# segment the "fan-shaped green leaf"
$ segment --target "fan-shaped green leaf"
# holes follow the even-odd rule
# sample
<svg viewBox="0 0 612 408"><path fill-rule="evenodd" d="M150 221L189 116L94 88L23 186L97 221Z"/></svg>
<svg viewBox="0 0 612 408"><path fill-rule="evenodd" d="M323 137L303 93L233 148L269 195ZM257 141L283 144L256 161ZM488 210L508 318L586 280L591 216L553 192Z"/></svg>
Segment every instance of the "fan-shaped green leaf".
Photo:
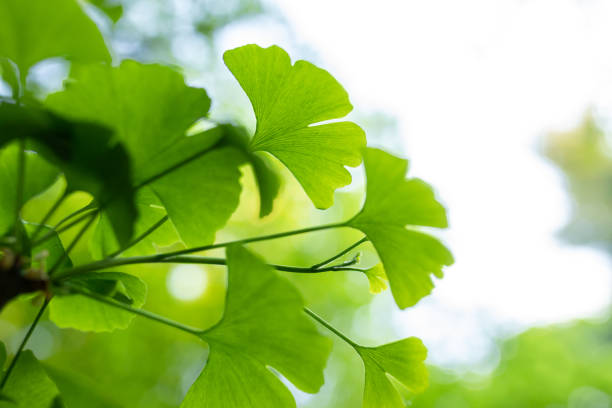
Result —
<svg viewBox="0 0 612 408"><path fill-rule="evenodd" d="M404 408L405 406L400 395L386 375L391 375L411 391L417 393L424 391L428 383L428 375L424 361L427 355L427 351L420 339L412 337L374 348L357 346L356 349L362 358L365 369L365 379L363 408Z"/></svg>
<svg viewBox="0 0 612 408"><path fill-rule="evenodd" d="M0 150L0 186L2 199L0 201L0 236L9 231L14 221L17 203L17 190L19 151L17 144L11 144ZM25 155L26 160L23 197L23 203L41 193L51 186L59 176L59 171L45 160L39 154L29 151Z"/></svg>
<svg viewBox="0 0 612 408"><path fill-rule="evenodd" d="M76 0L3 0L0 5L0 57L7 57L17 64L24 79L31 67L43 60L54 57L62 57L82 61L99 61L110 62L110 56L100 33L94 22L90 20L80 7Z"/></svg>
<svg viewBox="0 0 612 408"><path fill-rule="evenodd" d="M376 294L381 292L387 289L387 285L388 279L386 275L383 267L381 262L373 267L368 269L364 272L368 278L369 284L370 292Z"/></svg>
<svg viewBox="0 0 612 408"><path fill-rule="evenodd" d="M5 402L0 398L0 407L39 408L54 408L62 406L58 389L31 351L27 350L22 352L14 368L3 389L4 396L15 403Z"/></svg>
<svg viewBox="0 0 612 408"><path fill-rule="evenodd" d="M50 304L50 319L58 326L64 328L73 328L84 331L102 332L117 329L125 329L133 319L135 315L115 307L103 303L83 295L74 293L70 289L75 289L121 302L138 309L144 304L146 296L146 285L138 278L129 274L114 272L106 272L98 273L92 272L72 277L63 282L61 288Z"/></svg>
<svg viewBox="0 0 612 408"><path fill-rule="evenodd" d="M323 372L330 349L330 341L319 333L303 312L303 300L295 288L256 257L238 245L227 249L228 267L228 286L224 316L218 324L200 335L210 346L209 359L204 369L185 397L182 407L215 408L252 408L266 406L278 408L295 407L295 402L291 394L282 383L267 367L273 367L299 388L307 392L316 392L323 383Z"/></svg>
<svg viewBox="0 0 612 408"><path fill-rule="evenodd" d="M434 287L430 274L442 278L442 266L453 264L453 256L436 238L419 231L414 227L423 226L443 228L447 226L446 214L442 205L437 201L431 188L420 179L404 179L408 166L408 162L377 149L367 148L364 157L367 180L366 200L360 213L350 220L348 225L363 231L374 246L383 264L395 300L399 307L403 309L414 305L423 297L429 294Z"/></svg>
<svg viewBox="0 0 612 408"><path fill-rule="evenodd" d="M225 52L224 61L250 99L257 121L257 128L250 145L251 151L266 151L274 155L293 173L317 208L329 208L333 203L333 194L336 188L350 184L351 176L344 166L358 166L361 161L361 151L365 144L365 135L362 129L352 122L338 122L316 125L317 123L343 117L352 110L346 91L328 72L302 60L292 65L288 54L276 45L265 49L255 45L248 45Z"/></svg>
<svg viewBox="0 0 612 408"><path fill-rule="evenodd" d="M142 206L154 206L161 202L183 241L189 245L204 245L213 241L216 230L223 226L237 206L240 190L238 166L245 160L239 152L228 149L213 152L213 148L224 132L218 127L191 137L186 136L187 130L194 122L207 114L211 102L204 90L186 86L182 76L170 68L158 65L147 65L125 60L119 67L91 66L76 67L65 90L48 96L46 104L52 109L75 118L96 121L115 129L118 137L127 146L133 160L134 187L150 186L157 198L147 203L140 200L140 209L145 210ZM137 230L149 228L144 222L150 216L144 215L138 222Z"/></svg>

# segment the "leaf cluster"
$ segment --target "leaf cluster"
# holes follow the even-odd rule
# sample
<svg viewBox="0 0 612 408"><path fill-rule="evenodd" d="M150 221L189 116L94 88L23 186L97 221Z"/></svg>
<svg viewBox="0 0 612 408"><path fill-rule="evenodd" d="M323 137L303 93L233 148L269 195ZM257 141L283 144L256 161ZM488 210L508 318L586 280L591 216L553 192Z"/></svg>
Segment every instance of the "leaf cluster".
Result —
<svg viewBox="0 0 612 408"><path fill-rule="evenodd" d="M386 289L387 280L399 308L411 307L433 290L432 275L442 278L442 268L454 261L448 249L421 227L446 228L446 214L430 186L418 179L406 179L407 161L367 146L365 133L357 124L342 119L353 109L346 91L330 73L304 60L292 63L288 54L276 45L265 49L253 44L226 51L223 59L251 102L258 126L252 136L237 123L219 123L207 117L212 102L204 89L188 86L181 73L170 67L125 60L113 66L101 33L75 0L4 0L0 8L0 46L3 79L12 87L13 97L0 101L0 226L1 246L0 283L17 281L17 289L2 294L1 305L32 290L45 298L41 310L1 378L2 403L24 407L58 407L64 405L60 391L34 356L23 349L48 305L50 318L58 327L100 332L126 328L137 315L197 336L210 350L206 365L185 396L182 407L295 407L295 400L280 378L280 374L300 390L315 394L324 383L323 373L332 345L315 325L316 321L352 346L363 361L365 370L364 407L399 407L403 404L393 382L398 382L417 394L427 385L426 350L421 341L413 337L374 348L356 344L307 307L298 289L278 273L359 273L369 280L373 293ZM349 168L363 163L367 180L365 202L361 211L349 220L229 242L216 242L215 236L236 210L241 198L244 167L251 167L258 188L260 218L273 212L283 179L278 169L281 164L294 176L316 208L327 209L333 205L335 190L351 183ZM195 328L144 310L147 287L138 277L115 269L126 264L182 263L227 265L228 274L225 309L221 321L207 329ZM244 246L250 243L340 227L361 230L363 238L339 254L308 267L269 264ZM28 73L36 63L56 56L73 62L63 89L40 100L25 86ZM22 219L23 204L60 182L64 187L47 213L33 222ZM91 202L53 226L48 221L63 202L75 192L88 192ZM341 258L369 240L377 252L381 263L362 267L357 256L341 263ZM92 262L74 263L70 253L82 239L87 239ZM225 247L224 259L193 255ZM97 1L91 3L109 12L109 4ZM119 10L110 9L118 19Z"/></svg>

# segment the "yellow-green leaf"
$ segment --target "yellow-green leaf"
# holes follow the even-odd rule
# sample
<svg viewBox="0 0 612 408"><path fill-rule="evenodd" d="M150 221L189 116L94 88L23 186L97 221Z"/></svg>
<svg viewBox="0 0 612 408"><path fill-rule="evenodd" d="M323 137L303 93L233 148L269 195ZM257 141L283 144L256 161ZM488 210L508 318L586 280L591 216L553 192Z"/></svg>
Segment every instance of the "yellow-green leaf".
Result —
<svg viewBox="0 0 612 408"><path fill-rule="evenodd" d="M276 272L242 247L232 246L227 249L228 269L228 285L225 310L222 320L200 336L209 344L210 349L208 361L202 372L188 392L182 405L183 408L258 408L267 406L277 408L295 408L295 400L279 379L268 367L274 368L301 390L312 393L317 392L323 383L323 372L331 345L329 340L321 335L303 312L304 303L298 291L286 280L277 276Z"/></svg>
<svg viewBox="0 0 612 408"><path fill-rule="evenodd" d="M447 224L445 209L437 200L430 186L421 180L414 178L406 179L405 175L408 169L408 162L393 156L381 150L370 148L365 150L364 159L367 180L366 199L362 210L347 224L364 232L375 248L381 260L395 300L399 307L403 309L414 305L422 298L430 293L434 286L430 274L439 278L443 276L442 267L453 263L453 257L447 248L434 237L418 229L419 226L445 228Z"/></svg>
<svg viewBox="0 0 612 408"><path fill-rule="evenodd" d="M92 62L97 61L110 62L110 57L103 38L96 25L83 11L76 0L1 0L0 6L0 57L7 57L18 65L22 79L26 76L30 68L39 62L52 57L64 57L74 60Z"/></svg>
<svg viewBox="0 0 612 408"><path fill-rule="evenodd" d="M294 175L317 208L329 208L333 203L333 194L337 188L350 184L351 177L345 166L358 166L362 159L361 151L365 144L365 135L362 129L353 122L318 123L344 117L352 110L346 91L328 72L306 61L299 60L292 66L288 53L276 46L263 49L256 45L247 45L225 52L224 57L225 63L236 78L251 101L257 122L257 128L250 144L251 151L266 151L278 158Z"/></svg>

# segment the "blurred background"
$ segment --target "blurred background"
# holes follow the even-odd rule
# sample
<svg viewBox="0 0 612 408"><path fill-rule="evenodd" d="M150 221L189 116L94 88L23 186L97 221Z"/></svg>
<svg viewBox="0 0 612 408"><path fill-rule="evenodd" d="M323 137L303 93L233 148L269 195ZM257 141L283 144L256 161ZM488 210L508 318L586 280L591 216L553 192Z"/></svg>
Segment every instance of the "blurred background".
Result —
<svg viewBox="0 0 612 408"><path fill-rule="evenodd" d="M281 45L294 59L306 59L330 71L346 88L356 109L349 117L367 131L369 143L410 159L411 173L432 183L449 212L451 228L441 236L457 259L430 296L411 309L399 312L388 291L373 297L364 277L352 275L290 276L314 309L362 344L375 345L409 336L421 337L429 349L431 385L423 395L406 395L408 405L416 407L526 407L571 408L612 407L612 270L609 257L612 252L612 4L605 0L431 0L427 1L269 0L92 0L85 7L103 31L117 61L127 58L176 66L184 72L190 84L205 87L213 99L212 118L240 120L253 128L254 120L248 100L221 60L224 50L248 43ZM93 402L82 390L100 389L104 407L176 407L204 364L207 350L189 336L138 318L128 330L100 335L58 329L50 322L42 323L29 344L73 399L91 408ZM223 268L184 266L127 267L149 284L147 309L202 328L212 324L222 315L225 279ZM273 214L258 221L255 187L251 175L245 173L242 205L218 238L223 240L346 219L359 209L363 195L363 170L356 169L353 185L339 192L336 205L326 212L316 211L288 173ZM317 396L292 389L301 408L360 407L363 370L357 356L344 343L336 342L326 373L326 384ZM350 245L359 234L348 231L321 233L251 246L271 262L309 265ZM0 317L0 338L14 351L37 309L24 299L8 306ZM68 63L54 59L36 66L29 85L41 95L59 88L69 69ZM58 188L30 202L26 214L33 218L52 202ZM56 215L57 220L80 206L88 197L76 195ZM77 260L89 257L86 245L74 253ZM365 248L364 260L373 259L372 249ZM113 387L117 382L129 381L130 387Z"/></svg>

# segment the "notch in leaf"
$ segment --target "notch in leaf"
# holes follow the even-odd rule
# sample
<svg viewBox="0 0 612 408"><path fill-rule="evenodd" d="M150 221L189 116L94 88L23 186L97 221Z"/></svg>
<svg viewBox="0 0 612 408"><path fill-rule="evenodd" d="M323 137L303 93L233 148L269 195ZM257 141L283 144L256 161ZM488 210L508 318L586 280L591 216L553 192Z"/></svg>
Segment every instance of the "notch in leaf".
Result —
<svg viewBox="0 0 612 408"><path fill-rule="evenodd" d="M275 271L245 249L239 246L231 246L227 249L228 269L228 284L224 316L221 321L201 334L201 338L207 342L210 348L208 360L201 374L189 390L181 407L186 408L226 408L230 407L251 408L266 406L278 408L294 408L296 404L291 394L278 377L270 371L268 367L276 369L299 389L312 393L317 392L324 382L323 372L331 346L329 339L321 335L303 312L304 303L298 291L286 280L277 276Z"/></svg>
<svg viewBox="0 0 612 408"><path fill-rule="evenodd" d="M257 122L257 127L249 146L252 152L268 152L280 160L294 175L317 208L324 209L332 206L334 190L351 183L351 177L345 166L357 167L362 161L362 150L365 145L365 133L357 124L347 121L322 124L317 123L345 117L352 109L346 91L328 72L306 61L300 60L292 65L288 54L276 45L264 49L252 44L224 52L224 61L251 101Z"/></svg>
<svg viewBox="0 0 612 408"><path fill-rule="evenodd" d="M448 227L445 209L436 199L432 188L420 179L412 178L406 179L405 175L408 169L408 162L393 156L381 150L369 148L364 153L364 161L367 180L366 200L361 211L346 224L365 233L375 248L381 260L395 300L399 307L403 309L414 305L422 298L430 293L434 286L430 274L439 278L443 276L442 267L454 263L452 255L448 249L434 237L419 230L420 226L443 228Z"/></svg>

